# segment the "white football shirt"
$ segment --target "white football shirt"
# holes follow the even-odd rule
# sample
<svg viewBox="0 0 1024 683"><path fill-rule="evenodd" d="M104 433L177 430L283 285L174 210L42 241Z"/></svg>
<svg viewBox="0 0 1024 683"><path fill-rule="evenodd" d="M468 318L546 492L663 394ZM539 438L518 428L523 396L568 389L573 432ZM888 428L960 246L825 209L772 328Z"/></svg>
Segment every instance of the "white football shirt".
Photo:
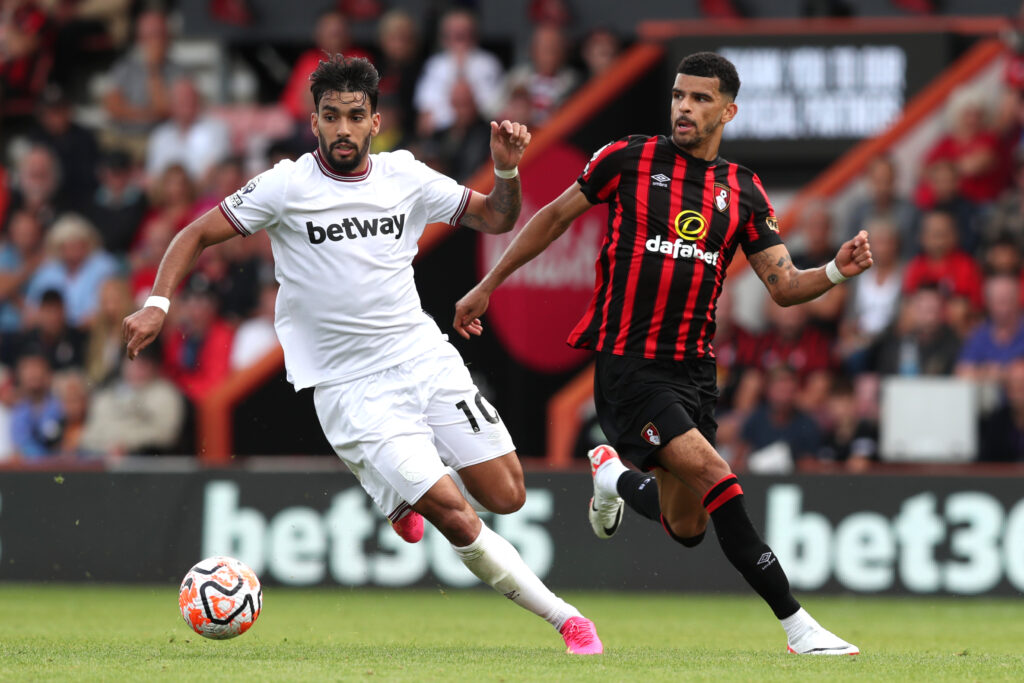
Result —
<svg viewBox="0 0 1024 683"><path fill-rule="evenodd" d="M244 236L266 229L271 241L279 290L275 314L275 327L284 352L288 378L297 390L326 382L351 380L385 369L428 351L442 334L436 323L422 310L411 266L418 249L417 242L427 223L442 222L457 226L467 206L471 192L451 179L432 170L405 151L370 155L367 170L360 175L342 175L325 165L317 150L293 162L285 159L219 204L224 216Z"/></svg>

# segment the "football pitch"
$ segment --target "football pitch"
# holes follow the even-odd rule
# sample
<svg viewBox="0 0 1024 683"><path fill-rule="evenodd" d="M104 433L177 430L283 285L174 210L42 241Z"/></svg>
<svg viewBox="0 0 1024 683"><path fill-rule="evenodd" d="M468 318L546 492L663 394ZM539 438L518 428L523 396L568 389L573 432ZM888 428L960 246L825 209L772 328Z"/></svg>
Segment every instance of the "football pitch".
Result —
<svg viewBox="0 0 1024 683"><path fill-rule="evenodd" d="M564 593L566 597L597 623L607 653L600 657L566 656L561 638L550 626L487 590L388 591L353 589L265 589L263 613L250 632L230 641L206 641L187 628L177 610L177 586L143 587L0 584L0 680L175 680L544 681L618 681L741 680L745 681L844 680L1021 680L1024 676L1024 599L808 598L803 603L824 625L862 648L863 655L815 658L786 655L784 634L765 606L755 597L633 593Z"/></svg>

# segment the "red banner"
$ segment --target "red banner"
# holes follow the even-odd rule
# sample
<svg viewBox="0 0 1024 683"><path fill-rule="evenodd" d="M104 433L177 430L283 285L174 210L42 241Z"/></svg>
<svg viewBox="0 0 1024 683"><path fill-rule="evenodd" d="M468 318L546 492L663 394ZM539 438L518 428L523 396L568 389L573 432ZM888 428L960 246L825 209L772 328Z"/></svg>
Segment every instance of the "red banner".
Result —
<svg viewBox="0 0 1024 683"><path fill-rule="evenodd" d="M592 294L595 281L595 265L607 223L607 207L598 204L574 222L569 229L540 255L513 274L492 296L486 322L497 334L506 350L520 363L536 371L553 373L567 371L587 360L590 354L570 348L564 340L584 312ZM559 143L545 150L543 163L530 165L523 172L523 207L516 227L511 233L495 236L482 236L478 242L478 267L481 276L490 270L517 233L533 215L574 183L588 158L571 146Z"/></svg>

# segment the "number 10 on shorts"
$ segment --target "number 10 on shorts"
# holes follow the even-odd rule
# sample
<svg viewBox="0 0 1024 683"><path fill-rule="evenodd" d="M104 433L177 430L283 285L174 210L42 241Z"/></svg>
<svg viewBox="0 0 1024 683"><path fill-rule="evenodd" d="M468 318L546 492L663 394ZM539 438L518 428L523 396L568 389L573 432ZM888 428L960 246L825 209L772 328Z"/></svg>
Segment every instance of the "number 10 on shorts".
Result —
<svg viewBox="0 0 1024 683"><path fill-rule="evenodd" d="M486 402L479 391L475 395L474 401L477 409L481 416L490 424L497 424L500 420L496 410ZM474 433L477 433L481 431L479 423L467 401L463 400L456 403L455 406L463 412L469 422Z"/></svg>

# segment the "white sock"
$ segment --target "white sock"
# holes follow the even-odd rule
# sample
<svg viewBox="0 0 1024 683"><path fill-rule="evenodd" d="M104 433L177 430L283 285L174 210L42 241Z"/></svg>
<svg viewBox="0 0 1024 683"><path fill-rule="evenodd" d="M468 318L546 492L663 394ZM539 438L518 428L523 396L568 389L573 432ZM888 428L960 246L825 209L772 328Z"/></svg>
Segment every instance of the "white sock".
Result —
<svg viewBox="0 0 1024 683"><path fill-rule="evenodd" d="M463 547L452 546L464 564L481 580L520 606L538 615L559 630L567 619L574 616L582 616L578 610L553 594L529 568L511 544L482 523L480 534L470 545Z"/></svg>
<svg viewBox="0 0 1024 683"><path fill-rule="evenodd" d="M617 487L618 478L629 469L617 458L612 458L601 465L594 477L595 484L601 493L610 496L618 496Z"/></svg>
<svg viewBox="0 0 1024 683"><path fill-rule="evenodd" d="M781 619L780 623L786 632L788 641L792 643L804 635L807 631L819 626L817 622L801 607L798 611L788 617Z"/></svg>
<svg viewBox="0 0 1024 683"><path fill-rule="evenodd" d="M487 508L482 505L478 500L469 493L464 482L458 472L454 469L450 467L446 467L447 472L454 482L466 500L476 512L488 512Z"/></svg>

